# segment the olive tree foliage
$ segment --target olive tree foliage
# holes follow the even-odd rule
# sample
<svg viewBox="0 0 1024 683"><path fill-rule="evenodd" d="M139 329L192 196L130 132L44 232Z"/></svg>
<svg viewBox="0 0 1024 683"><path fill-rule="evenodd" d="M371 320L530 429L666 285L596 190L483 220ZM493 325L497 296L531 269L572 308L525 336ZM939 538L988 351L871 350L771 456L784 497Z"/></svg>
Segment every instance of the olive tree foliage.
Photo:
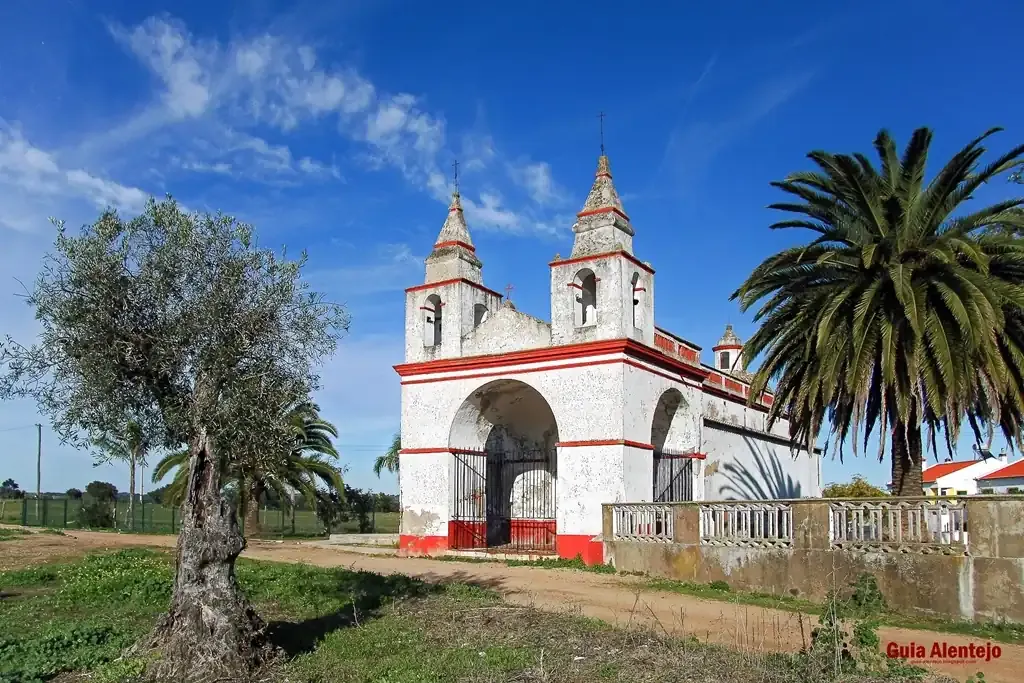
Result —
<svg viewBox="0 0 1024 683"><path fill-rule="evenodd" d="M0 398L33 397L63 439L84 447L135 422L153 448L189 448L189 481L183 510L174 595L170 612L153 640L164 651L158 676L179 681L218 675L236 677L257 666L266 649L263 625L238 589L233 562L244 547L232 506L223 499L224 473L237 463L272 469L275 461L289 452L295 434L278 416L281 405L318 389L317 365L334 352L338 336L349 327L345 310L309 289L300 276L306 255L297 260L258 247L251 227L224 215L188 213L171 198L149 202L142 215L127 221L110 209L75 235L58 222L55 244L27 298L42 330L34 344L8 338L0 348Z"/></svg>

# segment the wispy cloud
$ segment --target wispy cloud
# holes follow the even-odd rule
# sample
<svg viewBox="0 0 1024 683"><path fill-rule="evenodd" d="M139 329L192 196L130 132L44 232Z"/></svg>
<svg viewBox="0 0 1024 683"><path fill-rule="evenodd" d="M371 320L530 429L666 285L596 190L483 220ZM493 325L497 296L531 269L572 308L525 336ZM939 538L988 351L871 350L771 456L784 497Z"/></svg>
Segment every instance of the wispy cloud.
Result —
<svg viewBox="0 0 1024 683"><path fill-rule="evenodd" d="M422 280L425 256L416 256L407 244L384 244L378 246L372 258L366 261L337 267L312 270L306 276L314 287L322 291L343 293L347 297L359 298L371 294L392 291L401 291L411 283ZM343 260L347 255L341 254Z"/></svg>
<svg viewBox="0 0 1024 683"><path fill-rule="evenodd" d="M713 160L718 153L764 118L798 94L812 81L816 74L814 69L787 74L763 83L752 91L729 116L717 119L680 123L670 133L661 167L669 170L677 176L688 176L698 172Z"/></svg>
<svg viewBox="0 0 1024 683"><path fill-rule="evenodd" d="M527 162L511 163L507 166L509 174L513 181L526 190L533 201L541 205L560 204L566 200L566 193L554 180L550 165L545 162Z"/></svg>
<svg viewBox="0 0 1024 683"><path fill-rule="evenodd" d="M111 25L111 35L153 73L157 88L154 100L115 130L92 142L93 148L123 142L126 136L150 134L155 129L179 128L187 132L175 140L174 165L182 171L243 176L253 180L278 183L300 178L341 179L341 172L335 161L295 155L285 143L270 143L256 132L268 127L286 135L308 122L332 122L351 149L351 158L370 170L394 169L414 187L445 203L451 191L449 163L461 155L461 168L468 173L483 171L502 158L492 137L478 128L457 137L459 155L448 147L445 116L427 109L421 98L409 93L386 93L351 66L323 63L315 48L289 36L262 34L223 42L194 36L182 22L164 17L152 17L133 27ZM527 202L509 203L503 193L488 187L475 192L464 183L461 188L468 217L476 228L521 234L548 233L547 208L557 203L561 196L550 167L544 162L507 163L512 181L526 191Z"/></svg>
<svg viewBox="0 0 1024 683"><path fill-rule="evenodd" d="M99 208L113 207L130 212L140 211L149 195L139 188L127 186L99 176L81 168L69 168L62 166L57 156L31 144L19 129L0 120L0 211L0 224L15 230L26 231L39 226L46 214L40 216L35 207L40 203L61 200L84 200Z"/></svg>

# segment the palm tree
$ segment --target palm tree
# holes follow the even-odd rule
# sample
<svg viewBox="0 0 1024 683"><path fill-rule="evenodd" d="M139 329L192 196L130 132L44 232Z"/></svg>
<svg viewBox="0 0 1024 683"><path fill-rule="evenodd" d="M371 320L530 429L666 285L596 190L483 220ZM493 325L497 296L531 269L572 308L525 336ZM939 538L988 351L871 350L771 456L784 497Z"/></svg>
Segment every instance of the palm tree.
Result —
<svg viewBox="0 0 1024 683"><path fill-rule="evenodd" d="M258 514L260 502L268 491L273 491L282 503L290 504L292 494L297 492L309 501L315 500L319 483L344 497L344 487L340 470L329 461L340 457L332 442L338 432L332 424L320 418L318 405L304 399L287 406L282 410L282 418L293 430L295 437L294 445L285 458L268 469L264 460L251 466L246 463L235 464L226 479L239 490L239 512L245 516L245 529L248 536L257 534L260 528ZM175 475L165 494L169 504L179 505L186 493L188 451L167 454L154 468L153 482L157 483L175 469Z"/></svg>
<svg viewBox="0 0 1024 683"><path fill-rule="evenodd" d="M376 475L380 478L381 472L385 469L397 475L399 488L399 505L401 509L401 480L400 463L401 437L400 432L394 435L391 445L386 453L377 457L375 461L373 469Z"/></svg>
<svg viewBox="0 0 1024 683"><path fill-rule="evenodd" d="M136 472L139 465L145 466L145 454L149 447L141 426L136 421L129 421L122 434L107 434L93 440L93 445L105 453L106 457L127 462L129 466L129 499L125 515L125 526L128 527L134 519L134 506L136 486Z"/></svg>
<svg viewBox="0 0 1024 683"><path fill-rule="evenodd" d="M820 170L796 173L773 185L800 200L770 206L794 215L774 224L772 229L797 228L814 232L813 240L765 259L733 295L745 310L762 301L755 318L761 326L748 342L745 355L748 362L763 353L765 358L754 379L750 396L759 396L771 380L777 381L776 398L768 419L789 416L791 436L810 450L827 414L834 443L841 453L846 439L852 434L855 454L862 431L865 444L876 425L880 432L879 458L884 459L887 435L891 440L892 483L895 495L922 495L922 425L934 453L939 432L951 453L965 415L980 442L982 424L999 424L1008 440L1019 445L1024 379L1024 242L1013 237L1024 225L1023 199L1015 198L980 207L963 206L983 183L1020 165L1024 146L1018 146L983 168L978 165L985 150L980 143L999 129L990 130L957 153L926 185L925 166L932 133L924 128L915 131L901 158L888 132L880 132L873 143L880 159L880 171L864 154L840 155L817 151L808 155Z"/></svg>
<svg viewBox="0 0 1024 683"><path fill-rule="evenodd" d="M377 457L374 464L373 469L374 473L379 477L382 471L386 470L393 473L398 473L400 464L399 457L401 446L401 437L399 432L393 436L393 440L391 445L386 453Z"/></svg>

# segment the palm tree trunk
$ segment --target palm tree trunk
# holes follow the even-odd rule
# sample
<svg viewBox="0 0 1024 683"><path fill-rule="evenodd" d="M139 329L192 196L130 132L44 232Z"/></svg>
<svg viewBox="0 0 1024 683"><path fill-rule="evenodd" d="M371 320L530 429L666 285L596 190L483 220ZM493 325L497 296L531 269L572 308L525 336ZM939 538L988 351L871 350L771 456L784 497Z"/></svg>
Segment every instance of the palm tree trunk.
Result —
<svg viewBox="0 0 1024 683"><path fill-rule="evenodd" d="M216 445L203 429L199 429L190 444L189 479L182 511L182 523L177 545L176 572L170 610L157 627L148 643L162 654L155 662L155 680L173 680L188 683L216 680L249 680L271 655L264 624L240 589L235 572L235 561L245 547L245 540L239 530L234 507L222 494L222 470Z"/></svg>
<svg viewBox="0 0 1024 683"><path fill-rule="evenodd" d="M258 479L254 479L249 486L246 504L245 529L245 535L248 537L254 537L260 534L261 528L259 517L259 506L264 493L262 484Z"/></svg>
<svg viewBox="0 0 1024 683"><path fill-rule="evenodd" d="M125 516L125 529L134 530L134 505L136 485L136 455L133 451L129 459L130 468L129 481L129 498Z"/></svg>
<svg viewBox="0 0 1024 683"><path fill-rule="evenodd" d="M910 426L900 423L894 424L892 431L891 475L892 479L893 495L900 497L905 496L915 497L923 495L923 455L921 431L920 424L915 420ZM912 417L916 416L916 410L912 412Z"/></svg>

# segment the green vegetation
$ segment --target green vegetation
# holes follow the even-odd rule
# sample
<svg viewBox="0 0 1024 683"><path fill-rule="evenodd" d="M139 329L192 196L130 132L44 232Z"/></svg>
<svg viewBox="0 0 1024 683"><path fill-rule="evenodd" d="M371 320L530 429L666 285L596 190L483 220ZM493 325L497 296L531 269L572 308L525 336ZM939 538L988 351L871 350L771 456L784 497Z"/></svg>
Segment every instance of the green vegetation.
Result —
<svg viewBox="0 0 1024 683"><path fill-rule="evenodd" d="M867 498L888 497L888 492L871 484L860 475L855 475L850 483L832 483L822 489L822 497L827 498Z"/></svg>
<svg viewBox="0 0 1024 683"><path fill-rule="evenodd" d="M340 470L329 461L340 457L332 442L338 432L334 425L321 418L318 406L309 399L290 402L281 408L279 418L293 433L292 442L281 460L266 459L240 460L233 463L231 471L225 478L225 487L233 487L237 493L238 509L247 535L257 536L262 534L260 508L270 496L281 510L294 508L293 500L317 500L344 491ZM166 491L167 503L179 505L184 498L188 481L188 449L166 455L155 466L152 478L153 483L160 483L172 470L175 474Z"/></svg>
<svg viewBox="0 0 1024 683"><path fill-rule="evenodd" d="M813 151L808 156L818 169L795 173L772 185L789 194L789 200L771 206L789 214L771 228L804 230L809 240L765 259L733 294L744 311L756 306L759 328L744 347L746 362L763 357L749 394L759 397L771 379L777 383L769 420L788 415L792 437L811 450L827 417L831 441L842 456L845 441L852 439L855 446L877 428L881 435L877 457L884 459L889 444L893 493L898 496L922 496L923 441L936 450L940 432L951 455L965 415L980 443L981 429L999 427L1009 443L1020 445L1024 408L1024 241L1015 236L1024 228L1024 198L1013 197L988 205L976 205L975 193L982 185L1019 167L1024 146L1016 146L987 165L980 165L984 142L997 128L970 142L925 182L932 131L916 129L902 155L884 129L874 140L879 166L865 155Z"/></svg>
<svg viewBox="0 0 1024 683"><path fill-rule="evenodd" d="M887 662L870 677L859 673L840 676L831 657L812 648L800 655L754 655L635 629L621 630L591 619L545 613L504 603L486 587L461 584L433 586L406 577L242 560L237 563L238 580L248 597L268 619L270 639L281 652L265 673L270 680L354 682L556 681L566 683L587 681L812 683L917 680L916 671L889 669ZM116 554L94 555L76 562L0 573L0 680L36 683L70 671L91 672L90 679L102 682L138 679L160 656L159 650L137 655L125 654L128 646L149 631L172 597L173 568L168 554L127 549Z"/></svg>

